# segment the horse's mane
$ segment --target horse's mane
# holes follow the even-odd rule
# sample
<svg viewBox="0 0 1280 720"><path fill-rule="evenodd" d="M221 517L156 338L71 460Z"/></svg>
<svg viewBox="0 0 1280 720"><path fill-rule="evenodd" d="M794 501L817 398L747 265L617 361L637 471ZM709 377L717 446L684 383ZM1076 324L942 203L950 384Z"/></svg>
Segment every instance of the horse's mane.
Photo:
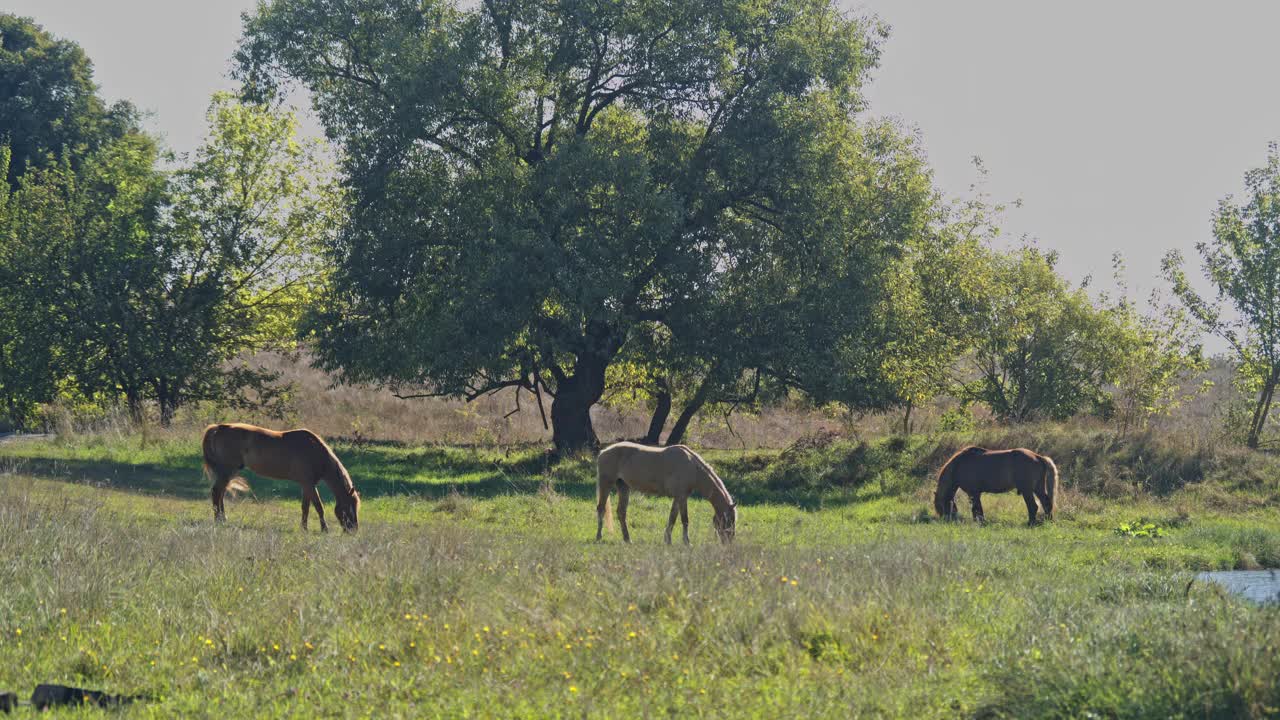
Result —
<svg viewBox="0 0 1280 720"><path fill-rule="evenodd" d="M341 483L341 487L350 495L358 498L358 494L354 488L353 482L348 471L329 445L321 438L316 434L312 432L311 435L321 446L334 466L338 470L337 475ZM330 487L331 491L338 489Z"/></svg>
<svg viewBox="0 0 1280 720"><path fill-rule="evenodd" d="M731 507L735 505L734 500L721 479L711 466L697 453L686 447L686 449L698 465L711 479L713 484L716 488L727 500Z"/></svg>

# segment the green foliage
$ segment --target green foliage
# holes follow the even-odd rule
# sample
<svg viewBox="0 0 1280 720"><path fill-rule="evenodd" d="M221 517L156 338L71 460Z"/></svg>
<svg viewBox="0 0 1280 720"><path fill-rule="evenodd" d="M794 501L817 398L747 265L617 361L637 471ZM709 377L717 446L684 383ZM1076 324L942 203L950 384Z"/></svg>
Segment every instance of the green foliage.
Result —
<svg viewBox="0 0 1280 720"><path fill-rule="evenodd" d="M1131 522L1122 523L1114 529L1116 534L1123 537L1154 539L1166 537L1168 533L1164 528L1143 518L1140 518Z"/></svg>
<svg viewBox="0 0 1280 720"><path fill-rule="evenodd" d="M967 271L978 274L984 281L971 298L964 298L968 309L962 314L966 337L973 343L971 356L978 378L963 389L961 398L986 403L998 419L1009 424L1039 418L1064 419L1082 411L1092 410L1106 401L1104 386L1112 377L1118 364L1114 340L1117 329L1111 315L1095 306L1084 288L1071 288L1053 269L1057 256L1028 246L1006 254L988 253L982 263L975 262Z"/></svg>
<svg viewBox="0 0 1280 720"><path fill-rule="evenodd" d="M354 201L350 221L330 250L337 267L333 291L310 316L322 362L347 378L423 388L429 393L473 397L498 387L538 388L551 397L555 444L563 450L595 441L588 411L604 394L608 369L621 359L661 376L673 365L699 368L689 382L711 398L735 396L746 374L863 408L884 405L892 395L879 370L886 331L874 311L883 292L881 276L896 248L919 228L932 193L917 148L893 126L855 124L863 80L878 56L879 29L814 0L749 3L487 3L279 0L263 4L247 22L238 68L248 93L268 94L290 79L308 88L325 130L342 144L345 181Z"/></svg>
<svg viewBox="0 0 1280 720"><path fill-rule="evenodd" d="M975 425L971 410L964 406L945 410L939 418L937 427L940 432L953 432L966 433L972 431Z"/></svg>
<svg viewBox="0 0 1280 720"><path fill-rule="evenodd" d="M42 328L41 305L20 289L20 284L34 279L24 279L19 262L23 258L15 252L11 238L14 231L15 214L14 200L8 185L0 189L0 399L3 403L1 410L5 424L21 426L30 420L38 403L47 400L56 393L58 376L54 367L54 354ZM11 154L8 147L0 145L0 171L7 171Z"/></svg>
<svg viewBox="0 0 1280 720"><path fill-rule="evenodd" d="M139 309L128 301L128 290L156 282L156 269L144 250L158 227L165 198L165 179L153 169L158 157L154 144L144 136L130 135L81 160L78 171L68 159L50 166L30 168L8 200L6 226L0 240L0 290L12 300L2 311L16 331L12 348L26 351L25 358L42 357L46 362L18 375L40 374L26 384L28 402L45 402L58 392L71 391L83 397L115 396L129 391L112 383L130 370L114 363L128 361L139 348L114 331Z"/></svg>
<svg viewBox="0 0 1280 720"><path fill-rule="evenodd" d="M1167 415L1207 387L1207 381L1198 386L1187 381L1208 368L1199 344L1199 329L1183 309L1163 303L1159 295L1153 293L1149 306L1159 309L1157 314L1141 314L1126 296L1122 277L1123 263L1118 253L1113 260L1121 293L1114 305L1104 306L1114 326L1110 341L1113 346L1113 367L1109 368L1108 377L1114 385L1110 400L1122 434L1133 428L1144 428L1151 417Z"/></svg>
<svg viewBox="0 0 1280 720"><path fill-rule="evenodd" d="M0 344L0 364L24 369L0 381L11 418L27 420L34 405L61 395L107 404L123 400L136 419L142 416L144 402L154 401L165 424L180 405L200 399L232 404L278 404L282 397L270 373L231 360L241 353L292 341L301 304L309 301L323 279L315 265L314 239L328 229L338 196L316 178L313 151L296 143L294 120L238 103L226 95L215 97L210 113L211 135L190 166L171 174L161 171L155 142L141 134L128 135L79 160L30 169L0 209L0 296L7 299L0 321L14 328L12 339Z"/></svg>
<svg viewBox="0 0 1280 720"><path fill-rule="evenodd" d="M894 388L897 400L909 410L943 394L960 394L954 375L958 359L977 342L970 320L1001 289L993 287L989 267L994 256L989 244L999 236L998 222L1006 206L992 203L981 187L987 172L978 158L974 160L980 179L971 187L972 197L947 203L935 202L928 225L912 236L886 278L889 291L877 312L893 325L883 355L884 375ZM904 430L910 431L909 417L904 418Z"/></svg>
<svg viewBox="0 0 1280 720"><path fill-rule="evenodd" d="M29 19L0 12L0 143L10 147L11 155L5 174L10 190L16 189L18 178L30 167L56 164L58 157L70 157L76 163L87 154L136 130L136 112L130 104L122 102L108 108L96 92L91 63L78 45L71 41L55 39Z"/></svg>
<svg viewBox="0 0 1280 720"><path fill-rule="evenodd" d="M1174 291L1191 314L1205 329L1226 340L1232 348L1245 389L1256 397L1246 436L1249 447L1257 447L1270 414L1273 397L1280 378L1280 284L1276 280L1280 275L1280 149L1273 143L1269 148L1266 165L1244 174L1248 198L1242 206L1230 196L1223 199L1214 215L1213 241L1197 243L1204 273L1216 288L1218 303L1207 300L1193 289L1186 277L1180 252L1172 251L1166 255L1163 266L1165 276L1174 284ZM1229 303L1230 312L1223 312L1222 301Z"/></svg>

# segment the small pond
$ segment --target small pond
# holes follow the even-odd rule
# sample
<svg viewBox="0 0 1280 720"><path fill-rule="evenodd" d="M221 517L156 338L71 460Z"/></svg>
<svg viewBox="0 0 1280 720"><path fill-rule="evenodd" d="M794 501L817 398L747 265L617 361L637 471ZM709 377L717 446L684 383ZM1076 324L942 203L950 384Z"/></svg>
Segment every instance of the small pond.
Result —
<svg viewBox="0 0 1280 720"><path fill-rule="evenodd" d="M1280 570L1241 570L1239 571L1222 571L1202 572L1196 575L1197 579L1215 582L1231 592L1258 603L1280 602Z"/></svg>

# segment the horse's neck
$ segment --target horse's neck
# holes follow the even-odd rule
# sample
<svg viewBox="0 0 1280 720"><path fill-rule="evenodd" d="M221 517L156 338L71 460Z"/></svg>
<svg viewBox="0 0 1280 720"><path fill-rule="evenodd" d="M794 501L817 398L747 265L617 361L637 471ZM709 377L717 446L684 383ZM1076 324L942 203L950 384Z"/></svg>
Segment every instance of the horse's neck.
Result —
<svg viewBox="0 0 1280 720"><path fill-rule="evenodd" d="M336 464L329 472L324 473L323 480L335 497L346 497L350 495L353 487L348 475L340 464Z"/></svg>
<svg viewBox="0 0 1280 720"><path fill-rule="evenodd" d="M722 482L710 469L702 468L699 474L698 487L699 492L719 511L723 510L732 506L732 500Z"/></svg>

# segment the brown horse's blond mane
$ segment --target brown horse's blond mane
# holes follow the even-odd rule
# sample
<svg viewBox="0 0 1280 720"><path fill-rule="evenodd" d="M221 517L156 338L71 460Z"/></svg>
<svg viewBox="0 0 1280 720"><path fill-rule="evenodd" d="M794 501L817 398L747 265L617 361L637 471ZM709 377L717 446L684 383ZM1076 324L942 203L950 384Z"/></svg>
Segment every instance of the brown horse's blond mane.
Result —
<svg viewBox="0 0 1280 720"><path fill-rule="evenodd" d="M331 447L315 433L305 429L277 431L241 423L210 425L206 430L202 442L205 470L212 482L211 496L216 520L225 517L223 498L227 491L246 485L234 475L238 470L246 467L264 477L291 480L299 484L302 491L302 526L306 528L309 507L315 507L323 530L326 526L321 500L314 487L321 481L332 491L335 501L335 514L346 530L356 529L360 497L347 470Z"/></svg>
<svg viewBox="0 0 1280 720"><path fill-rule="evenodd" d="M338 489L343 490L346 494L358 498L358 493L355 491L353 482L348 471L332 449L324 440L314 433L310 434L319 442L327 454L337 471L337 477L341 482L341 487L336 487L330 486L330 490L333 491L336 498Z"/></svg>

